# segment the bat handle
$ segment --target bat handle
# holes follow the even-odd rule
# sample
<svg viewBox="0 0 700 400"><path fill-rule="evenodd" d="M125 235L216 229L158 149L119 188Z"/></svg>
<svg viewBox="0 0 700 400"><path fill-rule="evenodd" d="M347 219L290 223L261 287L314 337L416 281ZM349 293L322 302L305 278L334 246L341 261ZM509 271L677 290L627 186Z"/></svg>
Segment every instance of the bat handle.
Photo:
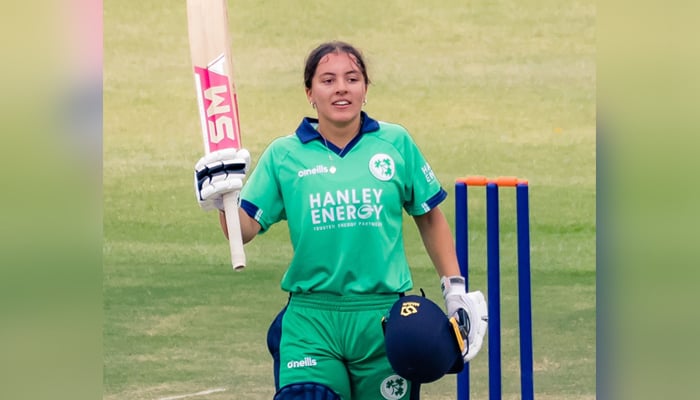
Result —
<svg viewBox="0 0 700 400"><path fill-rule="evenodd" d="M228 237L230 246L231 260L234 271L242 271L246 264L246 257L244 252L240 222L238 211L238 199L241 191L235 191L225 194L223 197L224 208L228 232Z"/></svg>

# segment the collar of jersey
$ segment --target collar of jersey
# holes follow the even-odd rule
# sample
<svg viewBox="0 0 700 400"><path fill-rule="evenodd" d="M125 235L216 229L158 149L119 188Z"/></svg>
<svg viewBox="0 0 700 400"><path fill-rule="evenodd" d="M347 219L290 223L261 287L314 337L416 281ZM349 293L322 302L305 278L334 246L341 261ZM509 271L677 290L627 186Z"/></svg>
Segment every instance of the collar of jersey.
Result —
<svg viewBox="0 0 700 400"><path fill-rule="evenodd" d="M296 134L302 143L307 143L314 140L324 140L317 130L318 123L318 119L309 117L305 117L300 124L296 131ZM361 113L361 125L359 134L346 146L345 150L346 152L359 141L359 138L364 134L378 131L380 127L378 122L370 117L363 111Z"/></svg>

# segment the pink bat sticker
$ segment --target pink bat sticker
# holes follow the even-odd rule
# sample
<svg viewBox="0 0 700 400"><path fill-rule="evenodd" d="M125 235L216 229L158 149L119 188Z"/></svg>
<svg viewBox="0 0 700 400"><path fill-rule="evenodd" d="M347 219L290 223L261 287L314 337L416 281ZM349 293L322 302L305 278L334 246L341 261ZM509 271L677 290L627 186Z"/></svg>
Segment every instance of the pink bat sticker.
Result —
<svg viewBox="0 0 700 400"><path fill-rule="evenodd" d="M241 147L239 119L236 94L231 92L232 87L227 76L223 74L223 55L206 68L194 67L198 101L205 149L207 153L220 149L233 148L239 149Z"/></svg>

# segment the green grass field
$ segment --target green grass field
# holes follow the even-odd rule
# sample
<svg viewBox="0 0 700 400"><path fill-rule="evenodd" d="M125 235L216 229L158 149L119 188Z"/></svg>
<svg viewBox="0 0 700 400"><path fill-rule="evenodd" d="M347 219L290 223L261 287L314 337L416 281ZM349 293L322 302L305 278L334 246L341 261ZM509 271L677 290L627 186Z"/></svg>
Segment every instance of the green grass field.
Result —
<svg viewBox="0 0 700 400"><path fill-rule="evenodd" d="M594 1L513 0L482 2L446 1L356 1L352 2L229 0L229 14L244 144L256 158L273 138L290 133L304 115L313 115L303 93L302 74L305 55L322 40L343 39L363 49L372 81L366 109L375 118L400 123L409 129L450 195L442 210L454 221L453 179L467 175L517 175L530 181L535 385L536 399L595 399L596 187L596 9ZM279 225L246 246L249 268L240 274L230 270L228 251L214 213L203 213L196 204L192 186L192 169L202 150L190 63L184 1L104 1L104 273L104 396L105 400L159 399L221 389L194 399L270 399L275 391L265 341L268 324L287 299L278 286L291 252L285 225ZM509 400L519 396L514 235L507 233L514 225L513 195L502 194L503 393ZM413 222L406 218L406 243L416 286L440 302L439 281L423 249ZM484 218L472 221L472 288L485 289ZM487 356L485 351L472 362L474 398L487 397ZM424 399L455 399L455 379L450 376L423 387ZM483 196L474 194L471 212L483 212Z"/></svg>

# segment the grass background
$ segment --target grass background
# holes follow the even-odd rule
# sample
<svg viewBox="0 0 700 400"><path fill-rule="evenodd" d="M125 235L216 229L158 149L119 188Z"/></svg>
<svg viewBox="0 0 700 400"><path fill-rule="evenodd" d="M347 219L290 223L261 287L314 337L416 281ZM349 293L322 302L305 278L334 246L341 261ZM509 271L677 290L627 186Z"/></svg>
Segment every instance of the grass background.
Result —
<svg viewBox="0 0 700 400"><path fill-rule="evenodd" d="M303 57L322 40L343 39L363 49L372 81L366 109L375 118L400 123L408 128L451 195L454 178L467 175L516 175L529 179L531 186L533 312L536 398L545 399L591 399L595 397L596 295L596 106L596 7L592 1L512 1L484 2L358 1L348 4L326 1L229 1L229 16L244 144L256 158L271 140L292 131L303 115L312 115L302 89ZM191 181L192 167L202 153L189 56L185 8L182 1L108 1L104 2L103 307L104 399L156 399L220 387L227 390L199 397L209 399L270 399L273 393L271 361L264 344L268 324L286 300L278 285L291 251L283 224L246 246L249 268L239 275L231 272L226 244L218 228L215 214L203 214L195 204ZM518 397L517 321L514 257L515 237L506 233L514 224L513 197L502 194L503 333L504 398ZM406 241L416 285L434 299L439 299L439 284L411 221L406 219ZM478 219L472 223L472 287L485 288L484 226ZM485 352L472 363L474 398L485 398L487 361ZM423 387L424 399L454 399L454 380L450 377ZM473 213L483 212L482 196L472 196ZM454 204L452 195L442 207L452 222Z"/></svg>

